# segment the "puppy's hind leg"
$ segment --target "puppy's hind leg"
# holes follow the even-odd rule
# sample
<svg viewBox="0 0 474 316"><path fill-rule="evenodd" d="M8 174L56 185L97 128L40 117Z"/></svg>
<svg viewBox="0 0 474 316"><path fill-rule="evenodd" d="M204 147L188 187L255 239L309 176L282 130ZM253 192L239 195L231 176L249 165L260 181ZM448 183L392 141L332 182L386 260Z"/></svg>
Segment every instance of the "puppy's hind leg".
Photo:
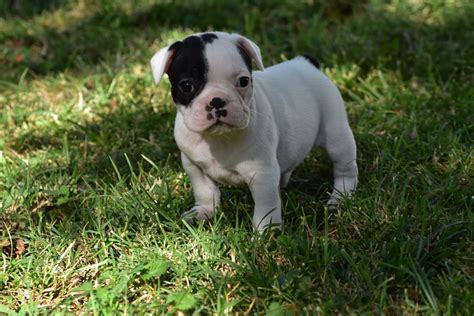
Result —
<svg viewBox="0 0 474 316"><path fill-rule="evenodd" d="M279 185L281 189L286 188L290 180L293 170L290 170L286 172L281 174L280 181L280 185Z"/></svg>
<svg viewBox="0 0 474 316"><path fill-rule="evenodd" d="M343 196L350 196L356 187L358 179L358 170L356 160L356 144L351 130L346 120L341 127L328 129L326 131L326 139L323 146L327 151L329 156L333 163L334 187L333 191L327 205L333 206L337 204L339 199Z"/></svg>

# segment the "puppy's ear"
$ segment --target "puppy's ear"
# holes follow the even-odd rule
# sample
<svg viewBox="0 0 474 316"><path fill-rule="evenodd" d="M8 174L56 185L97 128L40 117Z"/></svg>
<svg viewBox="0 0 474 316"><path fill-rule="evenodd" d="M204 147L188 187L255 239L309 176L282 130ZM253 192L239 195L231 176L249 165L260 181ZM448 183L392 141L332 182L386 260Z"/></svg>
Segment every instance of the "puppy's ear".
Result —
<svg viewBox="0 0 474 316"><path fill-rule="evenodd" d="M154 55L150 61L150 63L152 70L153 77L156 84L159 84L165 72L167 72L173 58L175 54L177 49L181 46L181 42L178 41L166 47L161 49Z"/></svg>
<svg viewBox="0 0 474 316"><path fill-rule="evenodd" d="M245 37L240 35L238 35L237 40L237 45L243 49L247 54L255 63L259 70L264 70L264 68L260 51L259 47L253 42Z"/></svg>

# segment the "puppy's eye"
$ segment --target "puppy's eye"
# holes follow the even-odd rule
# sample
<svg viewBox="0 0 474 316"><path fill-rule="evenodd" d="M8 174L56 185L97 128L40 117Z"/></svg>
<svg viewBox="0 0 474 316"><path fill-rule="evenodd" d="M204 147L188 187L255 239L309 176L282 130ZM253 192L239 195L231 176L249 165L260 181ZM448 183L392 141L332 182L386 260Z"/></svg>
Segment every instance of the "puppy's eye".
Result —
<svg viewBox="0 0 474 316"><path fill-rule="evenodd" d="M246 76L243 76L239 78L237 82L237 87L241 87L242 88L248 86L249 82L250 82L250 78Z"/></svg>
<svg viewBox="0 0 474 316"><path fill-rule="evenodd" d="M183 79L185 80L180 81L178 85L180 90L184 93L187 94L192 93L194 90L194 86L193 81L188 79Z"/></svg>

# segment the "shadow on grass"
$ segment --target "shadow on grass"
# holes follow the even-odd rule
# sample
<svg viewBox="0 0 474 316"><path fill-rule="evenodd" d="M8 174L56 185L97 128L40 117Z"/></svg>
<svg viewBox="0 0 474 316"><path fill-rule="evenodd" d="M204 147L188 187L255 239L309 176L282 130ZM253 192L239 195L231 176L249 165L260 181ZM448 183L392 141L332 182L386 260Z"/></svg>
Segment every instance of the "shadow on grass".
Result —
<svg viewBox="0 0 474 316"><path fill-rule="evenodd" d="M34 31L35 25L23 26L19 32L3 34L6 49L3 58L6 62L2 68L8 79L18 78L26 67L39 76L71 69L80 69L85 65L93 65L101 61L108 62L116 55L127 54L137 49L147 54L150 43L171 30L224 30L240 32L254 38L264 49L264 58L268 62L277 62L282 53L289 57L302 53L313 53L327 65L336 64L356 63L366 69L382 64L384 68L399 70L409 76L417 75L423 76L435 74L446 80L455 72L463 71L467 67L473 67L473 62L467 57L474 53L474 40L472 34L464 31L473 27L474 9L468 6L457 12L448 12L443 18L446 22L438 24L427 22L436 17L426 15L426 21L415 21L396 13L387 13L381 4L374 8L366 6L364 1L356 3L343 0L329 4L323 1L317 1L313 4L272 1L264 1L258 4L252 2L222 1L194 2L176 1L140 7L131 13L106 2L90 15L84 13L87 7L76 9L81 17L73 20L59 30L55 27L43 27L41 31ZM434 8L428 3L418 8L417 14ZM144 62L151 56L143 56ZM36 12L41 13L42 4Z"/></svg>
<svg viewBox="0 0 474 316"><path fill-rule="evenodd" d="M65 5L64 1L60 0L36 1L33 3L28 3L24 1L20 0L5 0L0 3L0 17L5 18L19 18L24 19L31 18L40 14L44 12L53 12Z"/></svg>
<svg viewBox="0 0 474 316"><path fill-rule="evenodd" d="M275 53L290 46L288 39L292 34L301 33L311 19L339 21L349 17L356 11L362 11L364 1L354 5L349 1L341 0L334 4L327 4L323 1L317 1L313 4L273 1L263 1L257 5L251 1L242 2L238 1L176 1L156 4L142 8L138 5L132 13L128 13L118 6L105 2L98 6L75 8L78 17L74 17L59 29L55 26L42 26L38 32L33 24L20 25L19 31L4 34L6 52L3 57L6 62L4 66L9 79L16 79L27 68L37 75L44 75L63 71L67 69L79 69L85 65L93 65L101 61L105 61L118 54L126 54L135 49L146 50L155 39L160 39L160 35L174 29L183 30L189 29L205 31L209 29L235 31L250 35L257 33L257 37L265 38L276 46L272 49ZM63 10L68 10L51 4L48 8L38 4L38 8L26 10L26 17L34 12L41 13L45 8ZM19 22L18 17L12 16L15 10L10 10L9 22L15 27ZM93 14L86 14L87 10L95 10Z"/></svg>

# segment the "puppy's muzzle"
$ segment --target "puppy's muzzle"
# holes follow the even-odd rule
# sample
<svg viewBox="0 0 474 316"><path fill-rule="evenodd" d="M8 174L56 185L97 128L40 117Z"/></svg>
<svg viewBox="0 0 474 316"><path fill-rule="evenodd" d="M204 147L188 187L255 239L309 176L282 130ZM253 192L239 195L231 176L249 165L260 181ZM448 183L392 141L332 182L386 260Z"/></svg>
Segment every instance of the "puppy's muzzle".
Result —
<svg viewBox="0 0 474 316"><path fill-rule="evenodd" d="M225 117L227 114L227 110L225 109L224 108L227 103L226 101L218 97L214 97L204 109L208 112L207 117L208 120L213 120L214 116L218 119L221 117Z"/></svg>

